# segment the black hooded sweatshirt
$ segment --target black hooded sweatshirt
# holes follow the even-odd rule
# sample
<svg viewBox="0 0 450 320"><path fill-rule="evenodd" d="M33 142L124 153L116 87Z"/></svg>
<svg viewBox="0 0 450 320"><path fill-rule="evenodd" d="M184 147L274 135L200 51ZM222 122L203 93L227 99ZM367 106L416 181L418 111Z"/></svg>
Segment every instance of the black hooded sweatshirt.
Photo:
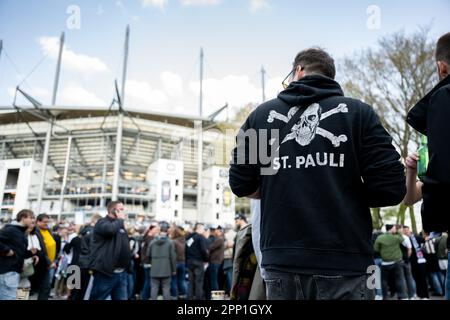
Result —
<svg viewBox="0 0 450 320"><path fill-rule="evenodd" d="M373 264L372 227L370 208L396 205L401 202L406 192L404 168L392 143L392 138L383 127L378 117L370 106L360 101L345 97L338 83L332 79L318 75L311 75L293 83L275 99L261 105L251 113L242 128L243 132L249 129L277 129L281 131L291 116L296 116L300 119L287 132L287 139L280 137L281 143L278 157L271 164L279 170L274 175L262 175L260 168L269 166L258 159L257 164L249 163L249 148L240 146L244 141L238 137L229 176L230 185L234 193L240 197L251 195L260 187L261 205L261 236L262 266L268 269L305 273L316 272L335 274L365 274L368 266ZM273 140L269 130L268 139L258 138L258 146L267 146L267 142ZM237 164L238 157L244 156L246 164ZM302 112L302 108L307 108L301 116L296 112Z"/></svg>
<svg viewBox="0 0 450 320"><path fill-rule="evenodd" d="M423 197L422 212L422 223L424 228L427 232L436 231L449 231L450 227L450 212L444 208L448 208L448 200L450 193L450 131L448 126L450 119L450 76L447 76L413 107L408 114L407 121L412 127L421 133L426 135L428 139L429 162L427 171L423 180L424 184L422 190Z"/></svg>
<svg viewBox="0 0 450 320"><path fill-rule="evenodd" d="M108 276L113 276L115 269L128 269L130 263L131 251L129 245L129 239L128 234L124 227L124 220L120 219L114 219L108 216L107 216L97 221L91 238L90 263L91 268L96 271Z"/></svg>

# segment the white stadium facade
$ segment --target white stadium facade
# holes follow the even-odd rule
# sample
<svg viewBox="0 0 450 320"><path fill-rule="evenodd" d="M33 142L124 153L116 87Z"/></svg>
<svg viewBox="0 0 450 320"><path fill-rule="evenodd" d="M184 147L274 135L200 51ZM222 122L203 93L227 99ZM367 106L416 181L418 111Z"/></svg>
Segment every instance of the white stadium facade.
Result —
<svg viewBox="0 0 450 320"><path fill-rule="evenodd" d="M105 213L105 205L112 200L124 201L131 219L140 213L155 219L182 223L199 221L207 223L231 224L237 209L245 214L249 209L245 202L236 208L235 201L228 184L228 169L229 153L235 142L217 129L217 123L209 119L145 112L105 109L65 107L21 106L14 105L9 112L5 106L0 114L0 208L2 217L13 217L22 208L30 208L37 213L47 213L54 217L85 222L93 213ZM198 195L198 179L201 179L201 195ZM202 150L202 158L199 162L199 149ZM199 131L202 137L199 148Z"/></svg>

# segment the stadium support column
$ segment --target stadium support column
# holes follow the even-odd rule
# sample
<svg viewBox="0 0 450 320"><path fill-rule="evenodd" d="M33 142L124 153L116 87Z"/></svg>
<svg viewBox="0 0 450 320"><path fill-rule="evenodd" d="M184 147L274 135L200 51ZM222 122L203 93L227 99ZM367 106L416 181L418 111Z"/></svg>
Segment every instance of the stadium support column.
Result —
<svg viewBox="0 0 450 320"><path fill-rule="evenodd" d="M203 113L203 76L204 52L202 47L200 50L200 72L199 76L200 80L199 82L200 86L199 91L199 112L200 120L196 121L194 125L195 125L198 137L197 138L197 158L198 162L197 173L197 220L202 219L201 207L202 203L202 185L203 161L202 157L203 153L203 143L202 120L201 120Z"/></svg>
<svg viewBox="0 0 450 320"><path fill-rule="evenodd" d="M202 198L202 187L203 161L202 157L203 151L203 142L202 121L200 120L195 121L195 128L197 135L197 191L197 220L201 221L203 217L201 212Z"/></svg>
<svg viewBox="0 0 450 320"><path fill-rule="evenodd" d="M107 174L107 168L108 154L109 150L107 150L107 139L109 139L106 135L102 141L103 162L102 177L101 195L102 194L100 201L100 207L103 208L105 207L106 198L104 195L106 191L106 187L107 181L106 182Z"/></svg>
<svg viewBox="0 0 450 320"><path fill-rule="evenodd" d="M53 123L52 121L49 125L46 135L44 150L43 158L42 161L41 176L39 188L38 192L37 207L37 214L41 214L41 207L43 194L44 190L46 173L46 169L48 161L49 150L51 137L53 127Z"/></svg>
<svg viewBox="0 0 450 320"><path fill-rule="evenodd" d="M69 135L68 140L66 155L65 164L63 180L61 188L60 197L60 209L58 213L58 220L61 221L61 215L64 209L64 194L67 182L68 170L69 169L70 157L72 138L73 137Z"/></svg>
<svg viewBox="0 0 450 320"><path fill-rule="evenodd" d="M114 172L113 178L112 195L112 201L117 201L118 199L119 187L119 179L121 160L122 137L123 129L123 113L121 109L118 115L118 124L117 129L115 149Z"/></svg>
<svg viewBox="0 0 450 320"><path fill-rule="evenodd" d="M264 66L262 66L261 71L262 90L262 102L265 102L266 101L265 86L265 76L266 72L264 68Z"/></svg>

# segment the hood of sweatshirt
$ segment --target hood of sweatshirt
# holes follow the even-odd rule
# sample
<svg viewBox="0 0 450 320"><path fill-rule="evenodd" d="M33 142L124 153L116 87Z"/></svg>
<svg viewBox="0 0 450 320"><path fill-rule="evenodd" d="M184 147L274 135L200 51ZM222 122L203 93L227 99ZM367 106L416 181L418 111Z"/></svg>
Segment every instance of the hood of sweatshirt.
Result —
<svg viewBox="0 0 450 320"><path fill-rule="evenodd" d="M156 245L161 245L165 244L168 240L168 239L167 235L160 235L156 237L155 240Z"/></svg>
<svg viewBox="0 0 450 320"><path fill-rule="evenodd" d="M414 106L411 108L407 116L407 123L413 127L414 129L423 134L427 135L427 110L429 106L431 98L435 92L444 86L450 84L450 76L448 76L442 80L428 93Z"/></svg>
<svg viewBox="0 0 450 320"><path fill-rule="evenodd" d="M323 99L334 96L343 96L344 94L339 84L334 79L319 75L309 75L311 76L306 76L297 81L291 82L287 89L281 92L277 97L291 106L308 106Z"/></svg>

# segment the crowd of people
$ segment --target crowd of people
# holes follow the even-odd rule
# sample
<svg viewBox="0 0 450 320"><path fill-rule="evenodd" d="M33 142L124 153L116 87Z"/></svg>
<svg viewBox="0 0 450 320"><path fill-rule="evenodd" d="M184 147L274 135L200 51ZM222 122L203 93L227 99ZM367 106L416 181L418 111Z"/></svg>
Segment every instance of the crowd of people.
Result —
<svg viewBox="0 0 450 320"><path fill-rule="evenodd" d="M375 258L375 263L381 272L377 274L377 280L378 288L376 289L377 299L391 299L394 297L405 300L428 299L432 296L442 297L445 293L445 282L448 266L447 233L434 233L428 234L424 232L416 234L407 226L387 224L385 234L375 230L373 235Z"/></svg>
<svg viewBox="0 0 450 320"><path fill-rule="evenodd" d="M165 221L146 221L142 219L131 223L127 218L124 205L117 201L111 201L107 208L108 216L93 215L88 224L80 226L62 221L52 221L48 214L40 214L36 218L31 210L21 210L14 221L0 228L0 300L13 300L23 298L19 293L23 291L29 293L24 297L40 300L56 299L61 300L154 300L158 299L171 300L198 300L211 299L211 292L222 291L225 298L229 297L232 283L233 254L236 232L247 224L246 215L235 215L235 226L206 225L201 223L180 225L169 223Z"/></svg>

